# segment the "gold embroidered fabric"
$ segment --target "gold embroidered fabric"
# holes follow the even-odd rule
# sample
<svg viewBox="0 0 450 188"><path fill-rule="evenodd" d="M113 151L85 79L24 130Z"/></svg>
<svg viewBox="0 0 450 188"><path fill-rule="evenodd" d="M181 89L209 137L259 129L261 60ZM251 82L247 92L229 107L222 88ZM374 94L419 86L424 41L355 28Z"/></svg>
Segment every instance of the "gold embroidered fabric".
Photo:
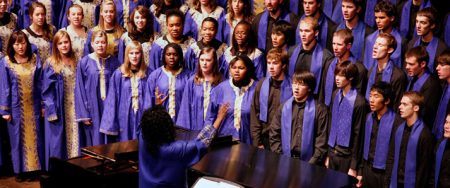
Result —
<svg viewBox="0 0 450 188"><path fill-rule="evenodd" d="M102 100L105 100L106 98L106 83L105 72L104 68L106 60L105 58L101 58L96 55L93 53L89 55L91 56L91 58L95 60L97 67L99 71L99 75L100 91L100 95Z"/></svg>
<svg viewBox="0 0 450 188"><path fill-rule="evenodd" d="M204 111L203 112L203 118L205 121L206 115L210 101L210 95L211 87L211 83L207 81L203 81L203 98L204 96L203 107Z"/></svg>
<svg viewBox="0 0 450 188"><path fill-rule="evenodd" d="M233 79L229 79L230 84L235 94L234 109L234 127L238 132L241 126L241 117L242 101L244 96L246 92L253 83L255 81L251 80L249 84L249 85L246 86L241 88L241 89L233 85L232 80Z"/></svg>
<svg viewBox="0 0 450 188"><path fill-rule="evenodd" d="M180 68L174 75L163 67L162 68L163 72L165 73L168 78L169 82L168 95L169 105L168 109L169 108L168 112L172 119L175 118L176 112L175 108L176 106L175 102L176 96L176 77L182 72L182 68Z"/></svg>
<svg viewBox="0 0 450 188"><path fill-rule="evenodd" d="M3 26L0 26L0 36L2 43L1 47L2 45L1 52L5 55L6 55L6 51L9 38L14 30L16 29L17 20L17 16L13 13L10 13L10 15L11 19L9 23Z"/></svg>
<svg viewBox="0 0 450 188"><path fill-rule="evenodd" d="M131 85L131 92L132 104L132 108L135 114L138 111L139 107L139 80L140 78L135 75L137 74L133 74L131 78L130 77Z"/></svg>
<svg viewBox="0 0 450 188"><path fill-rule="evenodd" d="M37 37L31 34L25 29L21 30L26 34L28 38L30 43L35 45L37 47L39 55L41 62L46 62L47 58L51 55L50 54L51 43L47 41L42 37ZM53 27L53 31L55 30L54 26L51 27Z"/></svg>
<svg viewBox="0 0 450 188"><path fill-rule="evenodd" d="M76 66L69 66L65 65L62 74L64 78L64 115L66 135L66 141L67 153L69 158L79 156L79 133L78 124L76 120L75 111L75 101L74 103L75 97L74 97L76 74Z"/></svg>
<svg viewBox="0 0 450 188"><path fill-rule="evenodd" d="M65 30L68 34L71 40L72 49L75 55L77 61L81 59L82 59L84 51L84 46L87 40L87 35L84 37L79 36L71 27L65 27L67 28L63 28L60 30Z"/></svg>
<svg viewBox="0 0 450 188"><path fill-rule="evenodd" d="M129 16L129 2L130 4L129 0L122 0L123 14L124 27L127 31L128 30Z"/></svg>
<svg viewBox="0 0 450 188"><path fill-rule="evenodd" d="M265 7L264 2L264 0L253 0L253 9L254 15L258 15L259 13L263 12Z"/></svg>
<svg viewBox="0 0 450 188"><path fill-rule="evenodd" d="M81 6L83 9L84 19L83 17L82 25L88 27L86 28L91 28L95 27L95 7L101 3L101 0L94 0L91 2L85 2L78 0L73 0L73 4L77 4Z"/></svg>

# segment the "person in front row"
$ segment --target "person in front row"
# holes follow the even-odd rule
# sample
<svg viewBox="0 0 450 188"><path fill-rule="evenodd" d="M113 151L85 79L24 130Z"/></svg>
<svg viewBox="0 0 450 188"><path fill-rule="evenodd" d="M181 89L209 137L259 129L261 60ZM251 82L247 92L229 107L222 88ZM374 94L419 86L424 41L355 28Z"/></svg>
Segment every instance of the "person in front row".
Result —
<svg viewBox="0 0 450 188"><path fill-rule="evenodd" d="M420 117L420 112L423 107L424 100L423 96L416 92L405 92L401 100L401 103L399 107L400 116L406 121L398 127L395 134L395 140L394 145L391 145L391 156L394 160L390 183L390 188L401 188L405 187L410 188L414 187L418 188L429 187L428 183L433 157L433 137L430 131Z"/></svg>
<svg viewBox="0 0 450 188"><path fill-rule="evenodd" d="M327 148L326 146L328 119L328 112L326 106L314 99L312 92L315 87L316 81L313 74L306 71L293 74L292 81L292 92L293 96L277 109L271 122L270 127L270 145L272 151L303 160L308 161L313 164L323 165L326 157Z"/></svg>
<svg viewBox="0 0 450 188"><path fill-rule="evenodd" d="M446 119L443 130L444 134L443 135L444 139L441 140L437 145L436 150L436 154L434 174L434 179L433 184L434 182L434 188L441 188L450 187L450 183L449 179L450 175L450 144L447 144L449 139L450 139L450 110L447 114Z"/></svg>
<svg viewBox="0 0 450 188"><path fill-rule="evenodd" d="M206 152L209 145L219 129L221 122L224 118L229 107L227 104L221 106L214 124L205 126L198 135L196 140L188 141L175 141L175 128L171 116L165 111L164 107L157 105L145 111L140 123L141 131L139 135L139 188L158 187L187 187L187 168L197 163Z"/></svg>

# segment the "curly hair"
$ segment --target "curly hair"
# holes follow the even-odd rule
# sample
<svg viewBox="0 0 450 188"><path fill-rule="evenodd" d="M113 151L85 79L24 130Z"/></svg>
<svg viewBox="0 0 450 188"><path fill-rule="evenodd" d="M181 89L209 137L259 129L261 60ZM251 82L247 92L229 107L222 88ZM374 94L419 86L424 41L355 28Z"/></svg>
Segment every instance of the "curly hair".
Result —
<svg viewBox="0 0 450 188"><path fill-rule="evenodd" d="M170 116L162 106L155 106L146 110L143 114L140 124L142 137L144 141L145 145L147 149L151 154L151 155L155 156L159 153L159 149L161 145L173 142L175 139L175 129L174 124Z"/></svg>

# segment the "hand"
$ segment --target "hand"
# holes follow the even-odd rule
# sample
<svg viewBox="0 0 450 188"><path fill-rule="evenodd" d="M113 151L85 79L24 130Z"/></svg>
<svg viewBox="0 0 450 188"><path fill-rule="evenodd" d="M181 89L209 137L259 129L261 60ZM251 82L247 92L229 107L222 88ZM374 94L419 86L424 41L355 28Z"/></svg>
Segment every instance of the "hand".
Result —
<svg viewBox="0 0 450 188"><path fill-rule="evenodd" d="M158 105L162 105L168 97L168 94L167 96L163 96L165 95L159 92L159 88L157 87L156 86L155 93L155 104Z"/></svg>
<svg viewBox="0 0 450 188"><path fill-rule="evenodd" d="M91 125L93 123L89 120L85 120L87 121L83 121L83 124L87 125Z"/></svg>
<svg viewBox="0 0 450 188"><path fill-rule="evenodd" d="M352 176L356 178L357 176L357 171L350 168L348 172L348 175Z"/></svg>
<svg viewBox="0 0 450 188"><path fill-rule="evenodd" d="M329 168L329 157L326 157L325 163L325 167L328 168Z"/></svg>
<svg viewBox="0 0 450 188"><path fill-rule="evenodd" d="M41 117L44 117L45 111L45 109L43 107L41 110Z"/></svg>
<svg viewBox="0 0 450 188"><path fill-rule="evenodd" d="M1 117L7 121L7 122L11 121L11 115L4 115Z"/></svg>
<svg viewBox="0 0 450 188"><path fill-rule="evenodd" d="M222 105L219 108L218 114L217 116L217 120L218 118L221 122L225 117L229 107L229 103L226 103Z"/></svg>
<svg viewBox="0 0 450 188"><path fill-rule="evenodd" d="M363 183L362 182L363 177L361 176L357 176L356 179L358 180L358 184L357 182L356 187L362 187Z"/></svg>

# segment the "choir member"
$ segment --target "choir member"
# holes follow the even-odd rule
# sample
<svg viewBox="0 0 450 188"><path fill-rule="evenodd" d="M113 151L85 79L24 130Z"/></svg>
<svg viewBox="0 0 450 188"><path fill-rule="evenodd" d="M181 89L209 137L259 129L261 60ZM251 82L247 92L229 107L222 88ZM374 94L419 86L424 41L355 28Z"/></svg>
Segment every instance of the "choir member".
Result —
<svg viewBox="0 0 450 188"><path fill-rule="evenodd" d="M319 88L321 88L323 83L321 81L324 67L331 62L333 57L331 52L325 48L317 41L316 37L320 34L319 29L319 25L316 19L312 17L306 17L300 21L299 31L302 42L296 46L292 47L289 51L288 55L290 58L289 62L288 75L293 75L294 72L303 71L309 71L313 73L316 79L316 84L312 94L319 95Z"/></svg>
<svg viewBox="0 0 450 188"><path fill-rule="evenodd" d="M324 13L320 8L321 4L320 0L303 0L303 8L305 13L302 17L301 19L304 19L306 17L312 17L318 20L318 27L320 31L318 37L317 35L317 40L323 47L328 49L332 49L331 39L333 33L336 29L337 25L328 17ZM296 43L302 42L301 37L297 35L299 33L296 33Z"/></svg>
<svg viewBox="0 0 450 188"><path fill-rule="evenodd" d="M220 6L218 6L216 0L192 0L192 4L186 16L186 21L188 28L184 28L184 34L192 37L197 40L201 40L200 32L203 20L208 17L211 17L217 20L223 20L226 13L225 9ZM223 22L219 22L218 29L216 37L217 40L222 40Z"/></svg>
<svg viewBox="0 0 450 188"><path fill-rule="evenodd" d="M77 157L80 153L79 126L75 116L75 99L74 95L75 91L76 66L77 62L76 56L71 47L71 42L69 34L64 31L58 31L53 38L52 49L52 54L48 59L44 66L43 71L42 96L45 109L45 165L47 170L49 167L49 158L54 157L62 159Z"/></svg>
<svg viewBox="0 0 450 188"><path fill-rule="evenodd" d="M108 42L107 49L107 54L112 55L116 57L118 56L118 47L120 38L125 31L124 27L121 27L117 18L117 11L116 6L113 0L104 0L101 5L100 12L100 17L98 23L98 25L94 27L89 30L87 40L85 44L84 51L84 56L85 56L95 51L90 44L91 44L91 36L94 32L99 31L104 31L107 35Z"/></svg>
<svg viewBox="0 0 450 188"><path fill-rule="evenodd" d="M284 20L290 23L293 27L297 26L299 19L294 13L290 13L289 10L283 9L282 4L283 0L270 0L265 2L266 9L262 12L256 16L252 23L252 28L255 33L258 33L257 44L259 49L266 52L270 50L273 47L271 41L271 36L274 23L279 20Z"/></svg>
<svg viewBox="0 0 450 188"><path fill-rule="evenodd" d="M153 31L155 32L159 32L162 36L166 35L168 31L167 32L166 12L167 11L171 9L176 9L180 10L185 16L189 9L188 5L177 0L154 0L152 5L149 8L152 15L153 22ZM187 29L189 27L183 26ZM184 26L186 23L185 21Z"/></svg>
<svg viewBox="0 0 450 188"><path fill-rule="evenodd" d="M373 51L373 47L378 36L382 33L386 33L392 35L395 39L396 43L396 47L392 53L390 57L396 67L401 68L402 66L402 50L403 42L405 42L399 32L398 29L394 28L394 24L396 20L396 13L394 5L388 2L382 1L376 5L375 10L375 19L377 30L368 36L366 37L364 53L364 58L363 62L366 68L369 69L373 67L376 63L374 59L373 59L371 55ZM395 88L394 84L392 88Z"/></svg>
<svg viewBox="0 0 450 188"><path fill-rule="evenodd" d="M416 22L416 16L420 10L425 9L423 8L431 7L431 3L430 0L408 0L404 2L403 3L403 4L398 5L398 12L401 17L399 25L400 34L409 41L413 36Z"/></svg>
<svg viewBox="0 0 450 188"><path fill-rule="evenodd" d="M392 160L388 158L390 151L390 145L394 143L395 132L397 128L403 121L400 117L392 108L393 93L392 90L391 85L385 82L376 82L370 90L369 106L371 112L367 115L364 127L364 139L362 139L362 161L357 178L361 185L361 180L363 186L369 188L375 188L386 187L387 183L387 176L390 176L392 165Z"/></svg>
<svg viewBox="0 0 450 188"><path fill-rule="evenodd" d="M211 100L211 90L221 83L223 80L223 76L219 70L219 63L215 49L211 47L205 47L200 50L200 53L195 74L188 80L184 89L179 115L176 122L177 126L183 127L189 130L201 130L204 126L207 110Z"/></svg>
<svg viewBox="0 0 450 188"><path fill-rule="evenodd" d="M15 31L17 28L17 15L13 13L8 11L8 9L10 6L9 0L0 0L0 57L4 57L7 53L6 49L8 44L7 45L8 40L14 30Z"/></svg>
<svg viewBox="0 0 450 188"><path fill-rule="evenodd" d="M100 124L104 107L104 102L107 96L107 92L109 84L110 78L115 70L121 65L118 59L107 52L107 47L109 44L109 37L105 31L99 30L93 32L90 45L95 51L83 57L77 64L75 92L75 108L77 121L83 123L80 131L82 142L87 146L99 145L105 143L105 135L99 132Z"/></svg>
<svg viewBox="0 0 450 188"><path fill-rule="evenodd" d="M233 31L232 42L231 46L226 49L224 53L223 61L221 64L221 70L225 77L229 79L229 73L230 63L236 56L241 54L247 56L253 63L255 71L252 73L256 74L251 76L256 76L256 79L260 79L264 77L265 71L265 57L263 52L257 48L256 37L254 32L251 27L250 22L242 21L238 23Z"/></svg>
<svg viewBox="0 0 450 188"><path fill-rule="evenodd" d="M431 132L424 123L420 115L423 106L424 100L423 96L416 92L405 92L401 100L401 105L399 106L400 116L405 122L398 127L395 133L395 140L394 145L391 145L391 150L390 154L393 155L394 162L390 179L390 188L413 187L419 188L428 187L430 172L432 167L433 155L433 138Z"/></svg>
<svg viewBox="0 0 450 188"><path fill-rule="evenodd" d="M19 25L21 25L21 27L26 28L31 25L33 24L32 18L32 14L33 10L32 9L33 4L37 2L41 4L44 8L46 10L43 16L48 24L54 26L59 29L60 28L59 23L61 18L60 17L61 10L64 5L65 1L63 0L19 0L20 4L20 11L19 9L20 14L19 15L21 16Z"/></svg>
<svg viewBox="0 0 450 188"><path fill-rule="evenodd" d="M343 15L343 11L342 6L343 0L322 0L322 4L323 6L321 7L324 14L329 18L335 23L338 24L342 24L340 23L344 22Z"/></svg>
<svg viewBox="0 0 450 188"><path fill-rule="evenodd" d="M138 41L141 45L143 53L141 54L143 62L147 65L146 68L150 64L149 59L150 52L154 41L157 39L158 34L153 31L151 14L148 8L140 5L135 8L131 14L130 21L128 24L128 32L124 33L121 37L119 42L119 46L118 57L119 61L123 61L126 56L125 50L128 45L129 44L134 41Z"/></svg>
<svg viewBox="0 0 450 188"><path fill-rule="evenodd" d="M117 136L117 141L124 141L136 139L138 133L140 120L144 109L143 105L144 101L145 86L148 74L147 71L147 66L143 60L143 49L140 43L136 41L132 41L128 45L125 51L126 56L123 64L116 70L112 74L110 81L107 98L104 103L104 108L99 131L107 135Z"/></svg>
<svg viewBox="0 0 450 188"><path fill-rule="evenodd" d="M51 43L54 33L57 29L52 25L48 24L46 19L46 8L43 3L37 2L33 2L29 8L29 15L32 22L30 26L22 30L27 36L29 41L37 48L39 57L42 61L46 61L50 55Z"/></svg>
<svg viewBox="0 0 450 188"><path fill-rule="evenodd" d="M450 97L450 50L446 50L438 57L437 62L438 64L436 68L436 71L439 78L442 81L443 85L443 91L439 104L437 111L436 117L433 126L432 132L436 138L438 140L442 138L443 134L443 129L442 127L445 121L445 112L449 111Z"/></svg>
<svg viewBox="0 0 450 188"><path fill-rule="evenodd" d="M116 6L116 18L120 26L124 27L127 30L129 30L128 26L129 26L130 21L131 17L131 13L139 6L149 7L150 5L147 0L114 0L114 2Z"/></svg>
<svg viewBox="0 0 450 188"><path fill-rule="evenodd" d="M196 72L197 64L198 60L201 49L206 47L210 47L214 48L217 54L217 58L221 60L223 56L225 49L229 47L224 43L216 39L219 24L217 20L211 17L208 17L203 20L200 31L201 38L202 39L190 45L186 53L186 58L185 65L186 63L186 68L192 72Z"/></svg>
<svg viewBox="0 0 450 188"><path fill-rule="evenodd" d="M63 8L63 11L69 11L69 10L71 6L76 4L82 7L83 13L83 18L80 24L88 28L92 28L96 26L98 23L99 16L100 12L100 7L102 0L67 0L65 3L65 8ZM70 24L68 19L66 18L70 15L61 13L61 17L60 26L61 28L65 27Z"/></svg>
<svg viewBox="0 0 450 188"><path fill-rule="evenodd" d="M188 141L179 140L175 141L176 134L174 124L169 114L162 107L156 106L145 111L142 119L140 123L142 127L142 132L139 136L139 187L187 187L187 168L197 163L206 152L212 140L215 136L228 109L228 106L222 106L219 111L217 118L214 124L204 127L198 135L196 140Z"/></svg>
<svg viewBox="0 0 450 188"><path fill-rule="evenodd" d="M325 163L327 167L347 174L356 177L357 175L358 166L360 163L360 155L362 132L367 111L367 105L363 96L358 93L355 87L358 74L356 66L349 61L345 61L337 65L335 72L336 78L336 84L338 89L334 94L330 107L331 111L331 121L329 131L328 144L329 148L327 161Z"/></svg>
<svg viewBox="0 0 450 188"><path fill-rule="evenodd" d="M290 24L286 21L282 20L277 20L273 25L271 36L272 47L275 48L281 49L286 53L293 44L294 42L294 36L293 34L294 30Z"/></svg>
<svg viewBox="0 0 450 188"><path fill-rule="evenodd" d="M342 7L343 21L337 26L337 30L346 28L351 30L354 39L352 45L351 51L354 57L361 61L363 60L364 54L363 55L364 49L364 45L366 37L373 32L373 29L366 25L363 20L361 20L359 16L362 10L362 0L342 0Z"/></svg>
<svg viewBox="0 0 450 188"><path fill-rule="evenodd" d="M444 126L443 125L444 130L443 139L437 145L435 156L436 156L435 160L434 175L434 180L433 184L434 184L433 188L439 188L450 187L450 183L449 179L450 175L450 144L447 144L449 139L450 139L450 113L447 113L446 120Z"/></svg>
<svg viewBox="0 0 450 188"><path fill-rule="evenodd" d="M222 37L221 41L228 44L229 45L231 45L232 39L232 34L235 27L240 21L246 21L250 23L252 22L254 17L250 8L252 5L250 4L250 0L228 0L227 7L227 13L223 18L222 20L217 20L220 22L224 22L223 27Z"/></svg>
<svg viewBox="0 0 450 188"><path fill-rule="evenodd" d="M25 33L21 31L14 31L9 39L7 49L7 54L0 62L0 88L1 93L0 102L0 113L4 119L8 122L8 130L10 142L13 170L17 177L17 180L22 181L31 173L41 170L44 166L44 147L42 135L43 131L41 123L41 93L40 89L41 75L41 63L39 57L32 53L31 45Z"/></svg>
<svg viewBox="0 0 450 188"><path fill-rule="evenodd" d="M178 116L183 94L183 90L191 74L191 72L185 68L182 48L178 44L174 43L169 43L164 47L163 54L163 65L152 72L151 72L147 81L144 102L144 109L157 105L161 105L165 107L168 112L175 122ZM168 23L171 24L170 20Z"/></svg>
<svg viewBox="0 0 450 188"><path fill-rule="evenodd" d="M254 146L265 149L270 150L269 139L270 124L274 118L275 113L279 106L292 97L291 79L285 75L285 71L287 67L288 59L287 54L282 49L276 48L272 48L267 55L267 69L268 75L260 80L258 82L255 89L255 95L254 93L250 114L250 127L253 143Z"/></svg>
<svg viewBox="0 0 450 188"><path fill-rule="evenodd" d="M437 64L435 61L440 54L447 48L446 44L440 39L434 35L434 31L437 27L436 16L437 12L433 8L429 7L430 8L425 8L417 12L416 23L415 25L417 37L412 40L410 40L407 46L407 50L408 50L416 46L421 46L426 47L426 50L429 56L429 60L427 65L429 72L435 74L435 71Z"/></svg>
<svg viewBox="0 0 450 188"><path fill-rule="evenodd" d="M312 164L323 165L326 157L327 147L326 143L327 135L327 127L329 122L327 109L325 105L315 100L312 92L315 87L316 81L313 74L309 72L303 71L294 74L292 78L292 97L276 109L273 119L270 124L270 135L269 137L271 150L278 153L282 153L283 155L307 161Z"/></svg>
<svg viewBox="0 0 450 188"><path fill-rule="evenodd" d="M442 91L439 80L433 76L431 74L427 66L430 63L428 54L425 48L426 47L418 46L407 51L405 55L405 69L409 79L406 91L415 91L420 93L424 98L424 105L421 116L425 124L429 126L430 130L431 130L436 115L437 109Z"/></svg>
<svg viewBox="0 0 450 188"><path fill-rule="evenodd" d="M77 61L81 59L82 59L84 51L84 46L87 40L88 27L82 24L84 16L83 7L77 4L72 4L67 11L67 20L69 21L69 25L68 26L61 29L61 30L65 31L69 34L71 42L71 48L74 53L75 56Z"/></svg>
<svg viewBox="0 0 450 188"><path fill-rule="evenodd" d="M205 126L211 126L220 114L219 106L228 105L229 109L226 114L221 127L218 131L220 136L231 135L235 139L239 140L243 143L250 144L252 143L250 131L250 108L256 84L254 80L254 67L250 58L245 55L237 55L230 63L230 79L226 80L214 88L211 92L211 100L208 109L205 121Z"/></svg>
<svg viewBox="0 0 450 188"><path fill-rule="evenodd" d="M367 79L367 88L365 94L367 100L369 100L370 91L373 84L379 81L383 81L391 84L394 91L394 95L393 104L395 109L400 105L401 95L405 91L407 83L407 79L405 74L402 70L395 66L393 60L390 58L397 44L395 40L394 36L386 33L380 33L375 42L373 46L373 52L370 54L375 62L374 66L368 70Z"/></svg>
<svg viewBox="0 0 450 188"><path fill-rule="evenodd" d="M149 71L151 72L157 69L163 65L163 48L170 43L176 43L182 48L183 56L184 58L187 50L187 48L196 41L189 36L183 35L183 31L184 15L181 11L172 9L166 12L166 20L168 33L157 39L153 44L151 48L149 60Z"/></svg>
<svg viewBox="0 0 450 188"><path fill-rule="evenodd" d="M350 30L346 29L342 29L335 32L333 36L333 51L335 56L331 62L324 71L324 75L323 80L324 84L322 84L323 88L321 88L323 92L320 92L323 94L320 97L322 101L324 101L325 105L329 106L331 102L331 97L333 93L336 88L335 79L335 74L334 74L337 64L341 63L345 61L349 61L356 65L358 72L358 76L355 87L362 96L365 92L365 84L367 83L366 74L367 76L367 71L362 63L355 58L351 52L352 47L354 43L354 39Z"/></svg>

